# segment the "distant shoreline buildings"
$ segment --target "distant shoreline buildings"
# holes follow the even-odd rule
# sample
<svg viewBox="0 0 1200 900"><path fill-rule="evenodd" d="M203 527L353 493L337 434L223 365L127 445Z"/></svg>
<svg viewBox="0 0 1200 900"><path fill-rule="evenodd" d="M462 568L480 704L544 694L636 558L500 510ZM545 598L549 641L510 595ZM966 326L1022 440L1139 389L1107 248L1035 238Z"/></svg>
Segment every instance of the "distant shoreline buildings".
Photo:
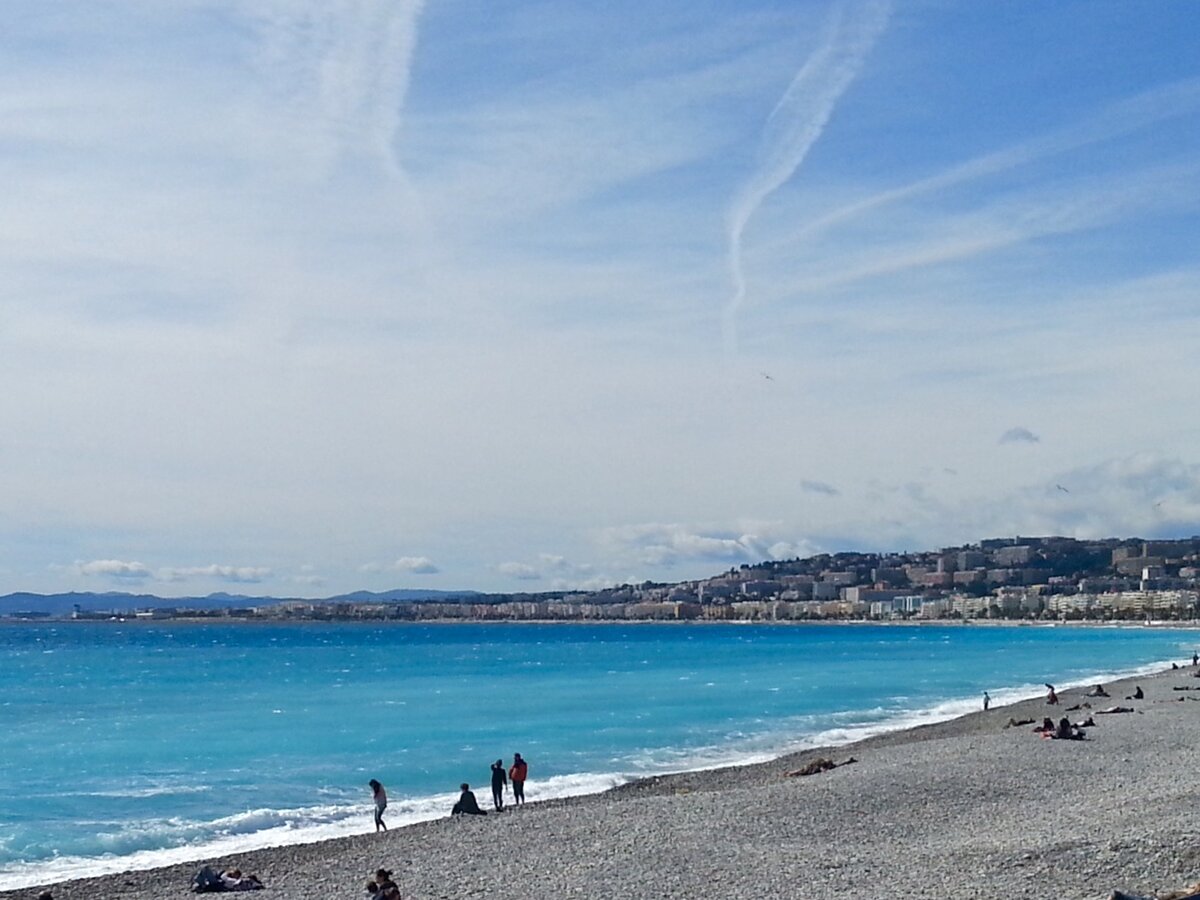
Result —
<svg viewBox="0 0 1200 900"><path fill-rule="evenodd" d="M1110 539L1085 541L1061 537L1015 537L918 553L842 553L741 565L709 578L668 584L646 582L594 591L511 594L472 594L452 599L410 600L281 600L215 609L190 608L186 605L97 610L75 607L71 619L164 619L177 618L342 621L602 621L663 620L756 621L951 619L1180 620L1200 618L1200 537L1175 540ZM9 612L7 618L46 618L46 613Z"/></svg>

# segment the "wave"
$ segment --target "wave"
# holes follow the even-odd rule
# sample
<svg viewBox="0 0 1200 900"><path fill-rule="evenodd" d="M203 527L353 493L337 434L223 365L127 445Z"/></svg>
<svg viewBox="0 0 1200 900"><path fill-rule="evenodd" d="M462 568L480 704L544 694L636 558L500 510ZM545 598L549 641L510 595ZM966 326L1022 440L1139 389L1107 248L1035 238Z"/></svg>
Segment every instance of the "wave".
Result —
<svg viewBox="0 0 1200 900"><path fill-rule="evenodd" d="M259 849L310 843L374 831L371 811L360 804L337 804L286 809L254 809L205 822L176 819L159 819L127 824L116 830L97 834L97 842L105 851L95 856L66 855L35 861L17 860L0 865L0 889L11 890L127 871L155 868L200 859L223 857ZM632 776L581 773L553 777L528 785L527 798L532 801L600 793L631 780ZM396 798L389 806L386 816L389 826L396 827L446 817L459 795L455 792L412 798ZM157 849L142 849L148 844L159 844Z"/></svg>
<svg viewBox="0 0 1200 900"><path fill-rule="evenodd" d="M168 786L150 786L134 788L119 788L90 791L81 791L63 794L63 796L95 797L121 799L142 799L163 796L205 793L212 790L211 785L188 785Z"/></svg>

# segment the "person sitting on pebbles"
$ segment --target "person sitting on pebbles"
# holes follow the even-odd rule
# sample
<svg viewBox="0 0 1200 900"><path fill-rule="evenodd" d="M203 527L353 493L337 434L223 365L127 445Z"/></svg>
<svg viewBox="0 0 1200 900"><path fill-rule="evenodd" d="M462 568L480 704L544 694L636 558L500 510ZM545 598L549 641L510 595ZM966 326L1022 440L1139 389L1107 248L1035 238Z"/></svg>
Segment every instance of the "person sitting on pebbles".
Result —
<svg viewBox="0 0 1200 900"><path fill-rule="evenodd" d="M1085 733L1075 728L1067 717L1062 717L1053 732L1052 738L1058 740L1081 740L1085 739Z"/></svg>
<svg viewBox="0 0 1200 900"><path fill-rule="evenodd" d="M1088 697L1107 697L1111 696L1104 690L1103 685L1097 684L1084 695Z"/></svg>
<svg viewBox="0 0 1200 900"><path fill-rule="evenodd" d="M366 887L367 892L373 895L376 900L392 900L400 897L399 888L391 877L392 872L381 867L377 869L373 879L369 880Z"/></svg>
<svg viewBox="0 0 1200 900"><path fill-rule="evenodd" d="M464 814L477 815L487 815L486 811L481 809L474 794L469 788L469 783L461 783L461 794L459 800L455 804L452 810L452 815Z"/></svg>

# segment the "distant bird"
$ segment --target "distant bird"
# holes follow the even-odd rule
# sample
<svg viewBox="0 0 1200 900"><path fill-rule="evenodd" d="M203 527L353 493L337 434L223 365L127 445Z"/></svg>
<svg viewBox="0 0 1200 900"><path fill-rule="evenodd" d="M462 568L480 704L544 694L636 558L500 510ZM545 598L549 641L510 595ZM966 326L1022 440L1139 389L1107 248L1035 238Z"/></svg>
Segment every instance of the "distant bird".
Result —
<svg viewBox="0 0 1200 900"><path fill-rule="evenodd" d="M760 373L764 379L771 381L775 380L773 376L765 372L760 372Z"/></svg>
<svg viewBox="0 0 1200 900"><path fill-rule="evenodd" d="M1060 484L1056 484L1056 487L1059 491L1070 494L1069 490Z"/></svg>

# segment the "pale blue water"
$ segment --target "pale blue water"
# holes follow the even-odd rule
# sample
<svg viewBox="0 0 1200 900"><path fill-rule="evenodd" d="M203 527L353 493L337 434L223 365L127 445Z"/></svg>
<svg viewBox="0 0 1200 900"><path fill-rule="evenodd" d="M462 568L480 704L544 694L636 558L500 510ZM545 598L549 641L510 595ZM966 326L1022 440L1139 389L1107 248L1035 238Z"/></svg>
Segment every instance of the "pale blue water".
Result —
<svg viewBox="0 0 1200 900"><path fill-rule="evenodd" d="M372 830L368 778L379 778L389 790L391 825L447 814L461 780L477 785L481 802L489 800L488 764L520 751L530 763L529 799L600 790L639 775L769 757L791 749L954 716L977 707L984 689L998 702L1041 693L1041 683L1087 682L1189 658L1200 634L1173 629L968 626L528 625L60 623L0 624L0 887L8 888L249 848Z"/></svg>

